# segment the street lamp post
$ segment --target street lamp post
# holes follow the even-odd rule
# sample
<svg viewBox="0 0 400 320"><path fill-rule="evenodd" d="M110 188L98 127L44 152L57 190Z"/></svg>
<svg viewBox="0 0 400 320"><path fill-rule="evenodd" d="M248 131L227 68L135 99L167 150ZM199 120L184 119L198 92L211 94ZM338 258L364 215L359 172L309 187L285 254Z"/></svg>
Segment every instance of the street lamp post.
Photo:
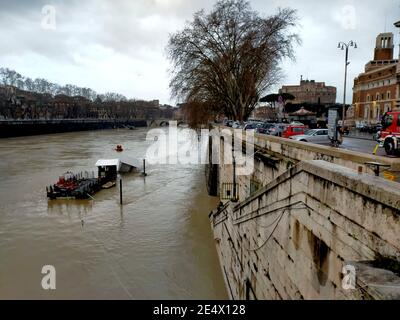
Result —
<svg viewBox="0 0 400 320"><path fill-rule="evenodd" d="M345 50L345 72L344 85L343 104L342 124L342 129L344 129L345 119L345 115L346 109L345 111L346 99L346 95L347 75L347 68L350 63L348 60L349 50L350 47L354 47L355 50L357 48L357 44L353 41L351 39L351 41L347 43L347 44L343 42L339 42L338 47L338 49Z"/></svg>

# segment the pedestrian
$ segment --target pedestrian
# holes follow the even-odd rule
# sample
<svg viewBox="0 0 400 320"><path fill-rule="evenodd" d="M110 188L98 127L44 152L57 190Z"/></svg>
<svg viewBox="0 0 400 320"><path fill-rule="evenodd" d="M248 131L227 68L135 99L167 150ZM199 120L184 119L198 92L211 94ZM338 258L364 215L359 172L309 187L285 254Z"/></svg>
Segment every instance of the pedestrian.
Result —
<svg viewBox="0 0 400 320"><path fill-rule="evenodd" d="M337 140L339 144L342 144L343 142L343 136L344 132L343 131L343 127L338 127L337 134Z"/></svg>

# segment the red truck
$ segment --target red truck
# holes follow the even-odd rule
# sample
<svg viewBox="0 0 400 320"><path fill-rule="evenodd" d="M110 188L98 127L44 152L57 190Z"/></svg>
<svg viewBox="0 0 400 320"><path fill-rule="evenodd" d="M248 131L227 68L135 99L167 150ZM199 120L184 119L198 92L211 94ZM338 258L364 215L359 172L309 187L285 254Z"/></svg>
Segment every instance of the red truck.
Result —
<svg viewBox="0 0 400 320"><path fill-rule="evenodd" d="M387 155L400 155L400 111L393 111L391 112L386 112L382 119L382 129L380 133L379 141L381 147L384 147Z"/></svg>
<svg viewBox="0 0 400 320"><path fill-rule="evenodd" d="M286 138L290 138L292 136L299 135L303 135L308 129L306 126L302 125L294 125L290 124L285 127L282 134L282 137Z"/></svg>

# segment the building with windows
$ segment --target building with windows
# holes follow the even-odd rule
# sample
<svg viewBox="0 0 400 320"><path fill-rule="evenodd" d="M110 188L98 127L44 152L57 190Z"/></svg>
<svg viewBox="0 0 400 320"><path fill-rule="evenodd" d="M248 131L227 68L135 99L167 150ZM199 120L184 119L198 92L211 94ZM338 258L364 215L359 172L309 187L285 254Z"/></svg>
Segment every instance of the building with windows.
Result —
<svg viewBox="0 0 400 320"><path fill-rule="evenodd" d="M399 59L394 59L394 54L393 33L382 33L377 36L374 52L374 59L368 62L365 66L365 71L359 75L354 79L353 94L353 100L352 107L348 110L347 119L352 119L356 121L361 121L369 123L376 123L380 122L382 117L385 112L394 110L399 107L399 94L400 72ZM400 28L400 21L394 25Z"/></svg>
<svg viewBox="0 0 400 320"><path fill-rule="evenodd" d="M336 87L330 86L326 86L324 82L317 82L314 80L303 80L301 76L300 85L288 85L284 86L279 90L279 94L287 93L291 94L296 98L290 102L298 105L306 103L309 104L313 104L330 105L335 104L336 100Z"/></svg>

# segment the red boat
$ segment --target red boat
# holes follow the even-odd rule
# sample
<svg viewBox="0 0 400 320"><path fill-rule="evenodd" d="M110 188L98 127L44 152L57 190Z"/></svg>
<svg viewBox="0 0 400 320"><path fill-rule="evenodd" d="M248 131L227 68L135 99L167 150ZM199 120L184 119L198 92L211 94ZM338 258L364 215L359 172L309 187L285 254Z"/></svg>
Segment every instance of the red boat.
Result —
<svg viewBox="0 0 400 320"><path fill-rule="evenodd" d="M47 193L47 197L51 199L60 199L64 198L73 199L87 199L101 188L101 183L100 179L94 177L94 173L91 174L87 173L84 175L83 173L75 175L71 172L66 172L63 176L59 177L59 180L53 185L46 188Z"/></svg>
<svg viewBox="0 0 400 320"><path fill-rule="evenodd" d="M114 150L118 152L123 152L123 149L121 145L117 145L116 149Z"/></svg>

